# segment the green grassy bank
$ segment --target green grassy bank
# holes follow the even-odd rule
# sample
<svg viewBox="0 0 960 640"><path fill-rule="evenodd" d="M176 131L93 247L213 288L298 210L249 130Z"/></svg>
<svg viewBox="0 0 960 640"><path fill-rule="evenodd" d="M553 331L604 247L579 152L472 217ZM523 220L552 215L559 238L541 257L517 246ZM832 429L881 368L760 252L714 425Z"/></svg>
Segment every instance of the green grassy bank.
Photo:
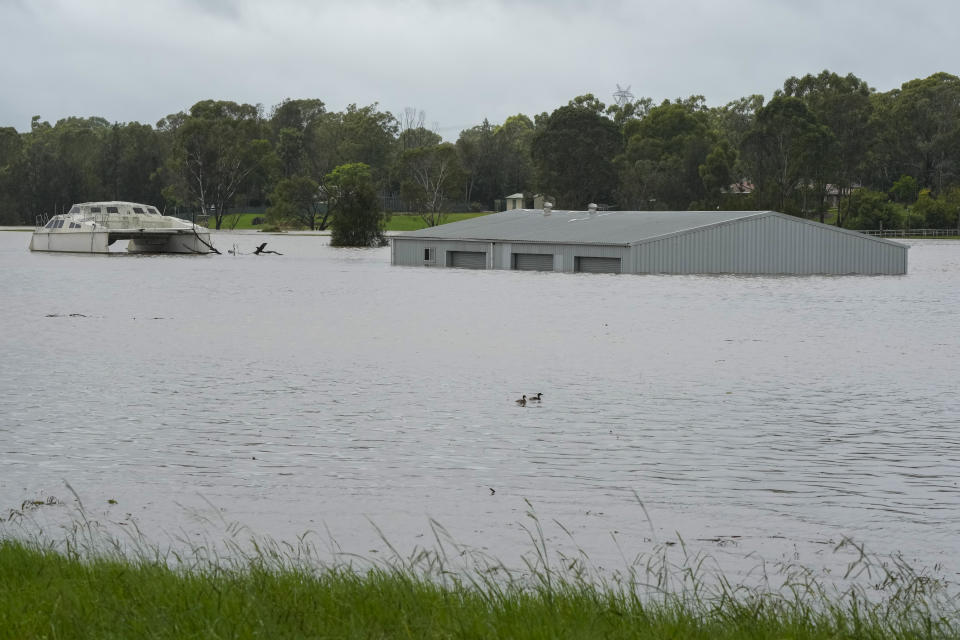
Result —
<svg viewBox="0 0 960 640"><path fill-rule="evenodd" d="M794 580L784 592L741 588L722 581L714 588L684 579L685 588L671 593L655 582L644 598L637 594L650 584L632 579L597 583L579 578L575 572L562 575L533 564L522 579L484 578L482 574L460 577L431 562L432 571L415 570L414 564L365 564L364 569L305 562L294 547L261 548L241 560L220 564L194 557L141 554L133 558L116 552L91 556L69 544L57 551L36 544L0 540L0 638L563 638L808 639L957 638L960 633L957 618L935 612L929 583L914 580L898 585L884 602L873 604L858 590L832 596L809 578Z"/></svg>
<svg viewBox="0 0 960 640"><path fill-rule="evenodd" d="M421 229L427 226L418 214L393 214L387 224L386 231L407 231ZM243 214L229 215L224 218L221 230L240 230L261 229L264 224L254 225L253 221L258 218L265 219L264 214ZM444 223L459 221L485 215L491 212L483 213L452 213L444 214L443 219Z"/></svg>

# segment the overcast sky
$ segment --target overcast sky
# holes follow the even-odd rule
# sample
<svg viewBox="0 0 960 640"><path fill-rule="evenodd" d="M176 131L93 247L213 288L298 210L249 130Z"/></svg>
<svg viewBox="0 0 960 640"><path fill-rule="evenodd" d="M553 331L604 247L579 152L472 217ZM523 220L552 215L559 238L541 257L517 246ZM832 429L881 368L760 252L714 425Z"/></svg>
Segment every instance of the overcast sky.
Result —
<svg viewBox="0 0 960 640"><path fill-rule="evenodd" d="M514 114L547 112L588 91L610 104L618 84L655 101L702 93L712 107L755 92L769 97L789 76L829 70L844 74L853 72L881 92L938 71L958 73L960 2L932 0L921 3L849 0L552 0L0 0L0 125L27 131L33 114L53 122L65 116L101 116L111 121L155 123L162 117L208 98L263 104L267 112L284 98L321 98L330 110L375 102L397 115L409 106L425 112L427 124L449 139L486 118L495 124Z"/></svg>

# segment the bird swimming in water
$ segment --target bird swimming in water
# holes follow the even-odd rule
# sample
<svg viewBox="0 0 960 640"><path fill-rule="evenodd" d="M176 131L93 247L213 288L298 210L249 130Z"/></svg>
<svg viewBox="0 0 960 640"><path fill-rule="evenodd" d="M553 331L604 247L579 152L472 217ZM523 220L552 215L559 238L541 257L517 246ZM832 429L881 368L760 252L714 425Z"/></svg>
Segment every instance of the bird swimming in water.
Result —
<svg viewBox="0 0 960 640"><path fill-rule="evenodd" d="M528 398L528 401L533 402L541 402L541 399L542 393L539 392L534 395Z"/></svg>
<svg viewBox="0 0 960 640"><path fill-rule="evenodd" d="M523 394L522 398L515 401L517 405L524 407L526 406L527 402L527 396Z"/></svg>

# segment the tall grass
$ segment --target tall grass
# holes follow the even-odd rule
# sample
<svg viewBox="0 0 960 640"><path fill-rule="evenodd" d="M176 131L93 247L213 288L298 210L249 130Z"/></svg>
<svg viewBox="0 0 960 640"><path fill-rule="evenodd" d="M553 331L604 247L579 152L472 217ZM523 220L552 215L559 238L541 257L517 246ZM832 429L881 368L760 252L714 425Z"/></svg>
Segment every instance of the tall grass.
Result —
<svg viewBox="0 0 960 640"><path fill-rule="evenodd" d="M531 548L522 567L509 568L494 558L458 544L438 522L431 522L432 544L403 554L380 532L389 553L379 560L345 553L333 542L321 550L309 535L288 543L253 537L236 528L221 545L178 543L165 551L134 529L124 538L109 537L80 507L79 517L56 538L12 536L15 527L0 530L0 638L396 638L834 638L960 638L960 608L948 585L896 558L874 558L850 540L842 541L837 552L852 553L845 580L826 582L804 567L793 565L759 566L752 585L730 580L714 569L711 557L689 552L684 544L664 546L626 561L619 572L598 572L582 550L569 555L549 550L540 520L530 511L525 525Z"/></svg>

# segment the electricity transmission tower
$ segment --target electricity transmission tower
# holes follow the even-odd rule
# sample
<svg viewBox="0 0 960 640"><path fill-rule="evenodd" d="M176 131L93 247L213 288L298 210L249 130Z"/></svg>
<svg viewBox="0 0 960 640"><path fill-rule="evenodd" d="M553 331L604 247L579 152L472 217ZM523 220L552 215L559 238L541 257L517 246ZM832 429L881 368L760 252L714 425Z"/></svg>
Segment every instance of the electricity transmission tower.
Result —
<svg viewBox="0 0 960 640"><path fill-rule="evenodd" d="M629 89L631 89L630 85L623 89L618 83L617 86L617 91L613 93L615 102L618 107L622 107L627 104L633 102L635 98Z"/></svg>

